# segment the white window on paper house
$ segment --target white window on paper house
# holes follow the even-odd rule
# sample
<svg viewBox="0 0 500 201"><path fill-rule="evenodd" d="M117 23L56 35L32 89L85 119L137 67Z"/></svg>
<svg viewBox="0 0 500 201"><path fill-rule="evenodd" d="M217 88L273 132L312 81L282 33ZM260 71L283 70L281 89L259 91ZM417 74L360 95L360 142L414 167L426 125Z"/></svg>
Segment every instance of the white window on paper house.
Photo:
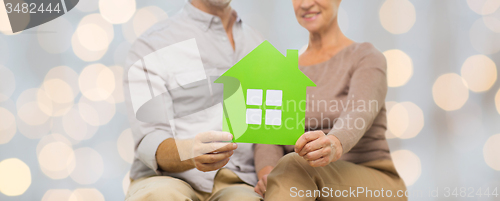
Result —
<svg viewBox="0 0 500 201"><path fill-rule="evenodd" d="M265 125L273 125L280 126L282 121L282 111L277 109L265 109ZM264 94L262 89L247 89L247 99L246 101L247 105L262 106L263 104L263 94ZM266 99L264 104L267 106L282 106L282 90L266 90L265 94ZM253 124L262 125L262 110L260 109L247 108L246 113L246 124Z"/></svg>

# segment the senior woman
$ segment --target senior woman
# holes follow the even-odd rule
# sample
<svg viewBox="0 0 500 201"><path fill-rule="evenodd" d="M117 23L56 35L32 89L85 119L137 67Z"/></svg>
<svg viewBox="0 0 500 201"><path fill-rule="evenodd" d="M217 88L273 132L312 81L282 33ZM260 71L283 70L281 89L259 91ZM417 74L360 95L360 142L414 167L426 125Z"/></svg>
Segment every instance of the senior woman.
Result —
<svg viewBox="0 0 500 201"><path fill-rule="evenodd" d="M337 16L341 0L292 0L298 23L310 32L308 49L299 57L299 69L316 83L317 87L309 88L305 123L306 131L298 140L294 146L264 145L255 145L255 164L259 180L254 190L268 200L407 200L405 193L406 187L393 165L385 135L387 125L385 103L387 89L386 70L386 60L382 53L369 43L361 43L353 42L342 33L338 25Z"/></svg>

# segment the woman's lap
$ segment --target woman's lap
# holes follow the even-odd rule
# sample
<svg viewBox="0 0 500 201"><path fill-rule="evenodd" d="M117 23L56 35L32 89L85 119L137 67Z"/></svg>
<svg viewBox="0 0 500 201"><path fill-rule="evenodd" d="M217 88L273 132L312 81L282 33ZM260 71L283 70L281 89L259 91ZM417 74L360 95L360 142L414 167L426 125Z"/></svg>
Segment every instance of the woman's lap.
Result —
<svg viewBox="0 0 500 201"><path fill-rule="evenodd" d="M265 196L266 200L307 200L378 200L408 200L404 197L397 196L403 196L406 189L403 180L397 175L391 160L386 160L372 161L361 164L356 164L349 162L340 160L323 167L312 167L301 157L294 152L283 157L268 177L267 191Z"/></svg>

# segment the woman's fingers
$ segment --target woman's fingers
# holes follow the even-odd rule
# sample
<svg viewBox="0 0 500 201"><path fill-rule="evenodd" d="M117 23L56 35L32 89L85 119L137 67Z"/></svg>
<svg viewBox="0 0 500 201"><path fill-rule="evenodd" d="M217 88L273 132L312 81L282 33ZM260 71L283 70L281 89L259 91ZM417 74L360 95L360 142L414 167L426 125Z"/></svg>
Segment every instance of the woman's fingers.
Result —
<svg viewBox="0 0 500 201"><path fill-rule="evenodd" d="M330 162L328 157L324 157L320 158L316 160L312 161L308 161L309 165L313 167L323 167L329 164L329 162Z"/></svg>
<svg viewBox="0 0 500 201"><path fill-rule="evenodd" d="M254 187L255 192L262 196L263 198L264 196L266 187L265 186L263 180L259 180L255 188Z"/></svg>
<svg viewBox="0 0 500 201"><path fill-rule="evenodd" d="M330 146L326 146L326 147L309 152L303 156L303 158L309 161L314 161L326 156L328 156L331 151L331 150Z"/></svg>
<svg viewBox="0 0 500 201"><path fill-rule="evenodd" d="M262 178L265 189L264 187L265 190L267 187L267 176L269 175L264 175Z"/></svg>
<svg viewBox="0 0 500 201"><path fill-rule="evenodd" d="M258 194L262 196L264 195L262 194L258 185L257 184L254 188L254 191Z"/></svg>
<svg viewBox="0 0 500 201"><path fill-rule="evenodd" d="M298 154L301 156L304 156L309 153L317 150L322 149L326 147L330 147L332 143L328 137L325 136L327 135L323 135L316 139L307 143Z"/></svg>
<svg viewBox="0 0 500 201"><path fill-rule="evenodd" d="M308 143L309 142L317 139L323 135L324 137L324 133L321 131L311 131L303 134L297 141L295 147L295 152L298 153L302 152L302 150Z"/></svg>

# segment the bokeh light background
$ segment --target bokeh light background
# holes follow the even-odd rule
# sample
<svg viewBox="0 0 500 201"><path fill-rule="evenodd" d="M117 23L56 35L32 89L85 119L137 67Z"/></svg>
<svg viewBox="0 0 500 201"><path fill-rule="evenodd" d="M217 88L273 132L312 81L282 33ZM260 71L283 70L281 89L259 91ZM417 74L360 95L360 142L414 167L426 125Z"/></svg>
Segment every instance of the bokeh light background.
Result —
<svg viewBox="0 0 500 201"><path fill-rule="evenodd" d="M0 20L0 200L93 200L122 200L129 184L128 175L134 153L132 136L125 111L122 84L125 57L133 41L153 24L175 14L184 4L185 0L81 0L75 9L51 22L16 34L9 33L6 18ZM431 189L449 187L500 188L500 83L497 78L500 61L500 0L382 0L354 1L344 0L339 11L339 22L344 34L358 42L365 41L373 43L387 57L389 91L387 96L388 122L387 135L396 166L411 191L427 191ZM257 30L283 53L288 49L305 49L309 34L296 22L290 0L234 0L233 6L245 22ZM454 198L450 200L497 200L500 198L484 197L478 198ZM449 200L424 196L411 198L409 200Z"/></svg>

